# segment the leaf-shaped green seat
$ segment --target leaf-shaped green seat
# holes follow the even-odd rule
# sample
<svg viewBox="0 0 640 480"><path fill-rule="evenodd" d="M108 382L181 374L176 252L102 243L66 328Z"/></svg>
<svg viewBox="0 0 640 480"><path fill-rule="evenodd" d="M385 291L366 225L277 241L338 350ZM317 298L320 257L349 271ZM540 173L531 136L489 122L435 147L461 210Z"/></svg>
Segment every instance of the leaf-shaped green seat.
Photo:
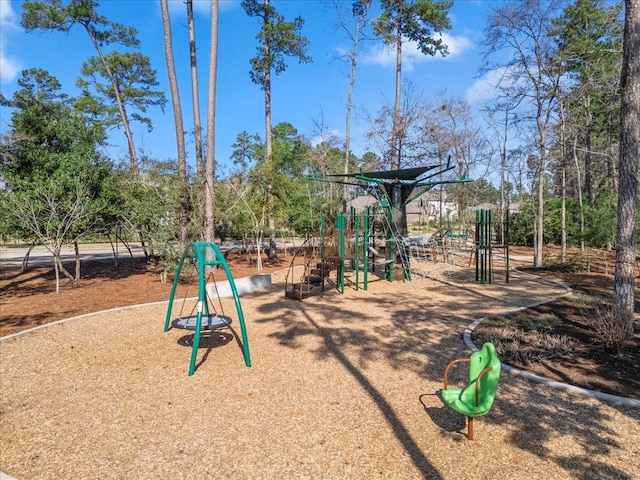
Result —
<svg viewBox="0 0 640 480"><path fill-rule="evenodd" d="M493 405L501 372L501 363L493 343L486 342L480 350L473 353L470 358L466 358L454 360L446 366L444 374L444 388L441 392L441 396L444 402L455 411L468 417L468 439L473 441L473 418L487 414ZM463 388L448 388L448 374L451 367L460 362L469 362L469 384Z"/></svg>

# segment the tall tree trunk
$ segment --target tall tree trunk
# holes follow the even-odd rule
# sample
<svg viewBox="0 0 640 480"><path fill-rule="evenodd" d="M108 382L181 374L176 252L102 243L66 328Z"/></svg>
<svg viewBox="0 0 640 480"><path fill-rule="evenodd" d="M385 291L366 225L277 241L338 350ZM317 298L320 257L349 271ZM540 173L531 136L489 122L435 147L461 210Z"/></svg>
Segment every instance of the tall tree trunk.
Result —
<svg viewBox="0 0 640 480"><path fill-rule="evenodd" d="M351 117L353 102L353 95L356 78L357 63L360 38L361 31L366 23L366 18L371 4L370 0L364 2L357 3L352 4L352 14L355 18L355 22L353 35L350 35L353 43L353 47L350 56L350 65L351 69L349 79L349 85L346 110L346 117L343 172L346 176L349 172L350 154ZM342 210L345 214L348 200L349 187L346 183L343 187ZM339 4L341 0L334 0L335 5Z"/></svg>
<svg viewBox="0 0 640 480"><path fill-rule="evenodd" d="M171 27L168 8L168 0L160 0L162 16L164 36L164 47L172 101L174 116L177 150L177 166L179 181L180 198L179 203L179 247L181 251L184 249L188 240L188 223L189 195L186 168L186 152L184 134L183 118L182 113L172 48L172 42Z"/></svg>
<svg viewBox="0 0 640 480"><path fill-rule="evenodd" d="M53 251L51 251L54 257L55 266L56 274L56 293L59 293L59 273L61 273L68 279L73 283L75 283L75 279L68 270L64 267L61 256L61 251L60 247L55 247Z"/></svg>
<svg viewBox="0 0 640 480"><path fill-rule="evenodd" d="M618 220L616 240L616 265L614 277L614 288L613 301L614 317L627 331L628 338L632 338L634 331L634 267L637 253L635 247L638 170L640 142L640 54L640 0L626 0L623 58L621 78L621 123L619 174Z"/></svg>
<svg viewBox="0 0 640 480"><path fill-rule="evenodd" d="M585 229L585 222L584 207L582 193L581 176L581 172L579 166L577 151L577 145L578 139L577 134L574 138L573 149L573 157L576 169L577 190L578 198L578 203L580 215L580 238L581 252L584 253L585 249L585 243L584 239Z"/></svg>
<svg viewBox="0 0 640 480"><path fill-rule="evenodd" d="M353 41L353 48L351 54L350 63L351 69L347 101L346 114L344 157L343 172L346 176L349 172L350 146L351 122L351 116L353 97L354 88L356 77L356 71L358 47L358 41L360 26L360 20L358 20ZM342 210L345 214L348 200L348 184L343 185L343 191Z"/></svg>
<svg viewBox="0 0 640 480"><path fill-rule="evenodd" d="M190 53L191 82L192 94L192 99L194 122L195 154L196 165L198 177L202 175L204 171L204 166L202 144L202 128L200 114L200 107L198 81L194 19L193 18L193 0L186 0Z"/></svg>
<svg viewBox="0 0 640 480"><path fill-rule="evenodd" d="M55 282L55 293L58 294L60 293L60 275L59 268L58 257L54 252L54 262Z"/></svg>
<svg viewBox="0 0 640 480"><path fill-rule="evenodd" d="M278 256L276 241L276 232L274 212L274 188L272 175L273 173L273 157L272 134L271 94L271 67L269 66L264 73L265 109L265 132L266 156L268 176L267 194L268 208L268 218L269 240L270 249L269 250L269 258L273 260ZM265 51L265 58L269 58L270 46L267 35L265 41L264 47ZM269 20L268 9L265 9L264 23L266 29L269 24ZM270 0L264 0L264 5L269 6Z"/></svg>
<svg viewBox="0 0 640 480"><path fill-rule="evenodd" d="M205 209L205 241L214 242L215 232L214 225L213 202L213 192L215 177L215 116L217 73L219 0L212 0L211 5L211 36L208 89L207 119L208 123L207 128L207 148L205 166L204 193Z"/></svg>
<svg viewBox="0 0 640 480"><path fill-rule="evenodd" d="M591 173L592 169L592 128L593 116L591 110L590 97L588 94L585 99L585 117L586 122L585 129L585 152L584 165L585 183L584 187L588 205L593 205L593 198L592 177Z"/></svg>
<svg viewBox="0 0 640 480"><path fill-rule="evenodd" d="M543 264L544 226L544 204L546 157L546 133L544 128L539 126L539 153L540 155L539 162L537 204L536 223L534 245L534 255L533 264L534 268L541 268Z"/></svg>
<svg viewBox="0 0 640 480"><path fill-rule="evenodd" d="M399 133L400 113L401 91L401 76L402 54L402 33L400 27L397 28L396 45L396 65L395 88L395 99L392 131L390 159L391 166L391 170L400 169L400 150Z"/></svg>
<svg viewBox="0 0 640 480"><path fill-rule="evenodd" d="M606 115L607 119L606 123L607 127L606 144L608 153L613 153L606 156L607 170L607 175L611 189L616 196L618 193L618 177L619 173L616 164L616 158L620 155L613 154L619 146L619 139L618 135L613 135L612 132L613 128L611 126L614 120L610 120L611 112L607 110ZM619 125L619 117L617 122Z"/></svg>
<svg viewBox="0 0 640 480"><path fill-rule="evenodd" d="M566 215L566 200L567 196L566 181L566 134L565 136L566 125L564 111L564 103L562 99L559 100L559 115L560 123L559 127L560 135L561 165L561 257L563 264L566 260L567 252L567 238Z"/></svg>
<svg viewBox="0 0 640 480"><path fill-rule="evenodd" d="M81 274L81 263L79 250L79 246L77 240L73 240L74 249L75 271L74 279L75 277L74 284L79 286Z"/></svg>
<svg viewBox="0 0 640 480"><path fill-rule="evenodd" d="M345 138L344 151L343 172L346 176L349 172L350 147L351 115L356 68L357 42L354 42L354 48L352 52L351 69L351 73L348 94L346 112ZM349 186L345 183L343 187L342 211L346 214Z"/></svg>
<svg viewBox="0 0 640 480"><path fill-rule="evenodd" d="M566 199L567 195L566 182L566 163L565 158L563 155L562 166L561 191L561 258L563 263L566 262L567 254L567 237L566 214ZM564 147L561 148L564 150Z"/></svg>

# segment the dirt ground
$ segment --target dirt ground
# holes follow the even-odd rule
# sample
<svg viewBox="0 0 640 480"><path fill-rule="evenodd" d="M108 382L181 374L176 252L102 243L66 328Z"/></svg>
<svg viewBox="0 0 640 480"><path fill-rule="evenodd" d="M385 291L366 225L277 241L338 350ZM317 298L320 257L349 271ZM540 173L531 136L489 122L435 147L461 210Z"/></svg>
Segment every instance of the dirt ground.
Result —
<svg viewBox="0 0 640 480"><path fill-rule="evenodd" d="M255 478L339 479L640 479L640 409L561 391L505 373L501 377L498 395L491 413L476 420L475 440L469 442L464 418L444 406L437 392L442 388L443 367L454 358L468 357L461 333L474 320L562 295L566 291L527 274L514 273L511 283L480 285L473 280L473 271L459 266L447 275L418 278L409 283L371 279L368 290L346 288L343 296L334 290L302 302L284 298L284 275L281 270L273 275L273 287L241 297L246 318L252 365L246 368L240 346L237 321L232 329L205 336L197 352L197 370L191 378L187 374L194 333L173 328L162 332L167 303L111 310L0 341L0 469L20 480L56 479L182 479ZM13 328L24 328L31 321L49 320L77 308L67 304L58 310L55 296L21 296L21 311L3 289L2 306L12 305ZM125 285L145 301L154 300L142 280L147 274L137 270L126 275ZM92 304L104 305L105 285L117 284L100 278L86 278L87 290L96 292ZM135 301L122 285L111 294L111 305ZM150 285L160 284L166 301L169 285L161 285L157 273L148 273ZM463 367L449 381L464 382ZM233 310L232 299L222 299L223 308ZM20 277L3 278L15 286Z"/></svg>
<svg viewBox="0 0 640 480"><path fill-rule="evenodd" d="M161 280L162 268L156 265L148 265L142 257L130 258L124 257L116 267L112 260L82 261L80 286L74 287L67 278L61 280L61 290L59 294L55 294L55 275L52 267L34 267L23 273L18 269L0 269L0 337L23 330L73 316L124 306L169 300L172 276L163 284ZM234 278L241 278L258 273L253 259L235 254L228 259ZM182 298L187 294L197 295L197 280L186 276L178 287L175 298ZM292 257L282 255L276 263L263 258L263 273L269 273L287 268ZM65 267L73 272L73 263L65 263Z"/></svg>

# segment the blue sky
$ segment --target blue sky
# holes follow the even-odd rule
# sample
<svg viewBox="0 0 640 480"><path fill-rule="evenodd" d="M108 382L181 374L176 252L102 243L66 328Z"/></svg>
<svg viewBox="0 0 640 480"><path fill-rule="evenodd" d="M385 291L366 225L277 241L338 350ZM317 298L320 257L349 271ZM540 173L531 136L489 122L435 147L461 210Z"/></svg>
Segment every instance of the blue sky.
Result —
<svg viewBox="0 0 640 480"><path fill-rule="evenodd" d="M311 140L317 133L313 126L322 123L331 132L343 137L348 83L348 66L337 58L341 49L352 48L343 33L335 28L335 12L321 0L272 0L272 4L289 22L298 15L306 19L302 32L310 41L308 53L313 59L312 63L300 64L294 59L288 60L288 70L273 79L272 94L273 124L289 122ZM262 90L249 80L249 59L255 55L259 26L256 19L247 17L238 0L220 0L219 49L216 124L216 161L221 168L227 163L237 134L244 131L264 137L264 96ZM403 80L409 81L428 98L445 88L448 96L463 98L475 106L487 92L485 79L478 78L481 38L487 11L493 2L470 0L456 0L450 11L451 28L443 37L451 52L446 58L423 56L411 44L404 45ZM22 70L35 67L44 69L59 79L65 93L77 95L76 83L83 61L96 54L85 32L77 26L68 34L57 32L25 32L20 28L21 0L0 0L0 91L9 98L17 88L17 80ZM161 89L165 91L168 103L164 113L157 109L147 112L153 121L154 130L148 133L145 127L134 123L132 129L138 146L143 144L146 153L156 159L176 158L175 137L165 61L159 0L101 0L98 12L112 21L135 27L139 34L141 52L150 57L152 66L157 70ZM375 114L383 103L393 103L395 57L376 40L361 43L352 126L352 149L358 156L375 147L366 143L364 134L369 127L362 114ZM175 60L186 129L192 127L191 92L185 6L183 0L169 0L171 13ZM207 67L209 55L209 0L194 0L196 38L198 53L203 124L206 124ZM126 151L123 132L114 131L110 134L108 153L114 158L126 158ZM6 130L9 118L7 110L0 112L0 129ZM189 159L193 159L192 141L188 146Z"/></svg>

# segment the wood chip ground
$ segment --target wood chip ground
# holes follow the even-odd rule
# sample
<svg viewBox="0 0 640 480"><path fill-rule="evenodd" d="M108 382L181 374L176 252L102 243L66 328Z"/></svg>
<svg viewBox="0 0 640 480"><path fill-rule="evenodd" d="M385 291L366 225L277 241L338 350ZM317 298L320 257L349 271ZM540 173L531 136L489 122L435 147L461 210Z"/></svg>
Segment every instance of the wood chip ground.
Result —
<svg viewBox="0 0 640 480"><path fill-rule="evenodd" d="M284 299L284 275L274 275L272 288L241 297L247 326L252 368L246 368L238 341L240 332L232 299L222 299L224 313L234 317L233 330L222 330L202 342L195 375L187 376L193 332L174 329L163 333L166 303L100 313L54 325L0 342L0 470L23 480L52 479L454 479L640 479L640 410L565 393L503 373L493 411L475 421L475 441L467 441L465 418L446 408L438 396L445 365L452 359L470 355L462 340L463 331L475 319L564 294L563 289L514 272L510 284L481 285L473 282L473 272L461 268L444 277L447 283L431 278L416 278L412 283L371 281L368 290L347 288L343 296L334 290L302 302ZM464 381L462 367L454 381ZM176 302L174 317L180 313L181 302Z"/></svg>

